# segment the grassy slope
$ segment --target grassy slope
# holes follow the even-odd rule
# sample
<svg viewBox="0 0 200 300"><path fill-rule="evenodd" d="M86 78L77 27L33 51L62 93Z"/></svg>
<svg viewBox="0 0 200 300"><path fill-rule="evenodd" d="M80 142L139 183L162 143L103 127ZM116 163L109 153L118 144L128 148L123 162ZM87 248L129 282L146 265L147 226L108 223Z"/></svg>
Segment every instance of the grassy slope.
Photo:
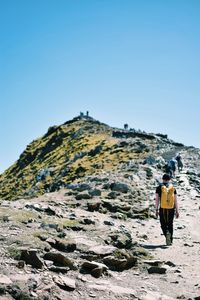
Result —
<svg viewBox="0 0 200 300"><path fill-rule="evenodd" d="M111 137L113 129L107 125L91 119L81 120L75 119L59 126L50 127L47 133L42 137L34 141L27 146L25 150L20 156L17 162L15 163L0 176L0 197L4 199L15 199L24 196L33 196L41 194L47 191L52 191L58 189L62 184L74 181L86 175L97 173L103 171L114 170L120 163L139 158L144 156L147 151L145 147L142 151L140 145L138 148L138 139L135 139L135 147L133 141L131 147L128 143L124 145L120 144L120 139ZM48 170L49 173L44 180L38 180L37 176L42 169ZM148 147L154 142L148 141Z"/></svg>

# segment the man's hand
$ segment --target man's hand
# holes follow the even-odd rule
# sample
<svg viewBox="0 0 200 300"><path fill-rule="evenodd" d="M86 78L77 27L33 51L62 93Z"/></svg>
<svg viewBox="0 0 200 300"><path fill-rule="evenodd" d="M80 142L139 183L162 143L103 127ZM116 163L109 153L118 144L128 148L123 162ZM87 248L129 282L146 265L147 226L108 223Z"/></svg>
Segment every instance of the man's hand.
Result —
<svg viewBox="0 0 200 300"><path fill-rule="evenodd" d="M156 218L158 218L159 214L159 210L157 208L156 210Z"/></svg>

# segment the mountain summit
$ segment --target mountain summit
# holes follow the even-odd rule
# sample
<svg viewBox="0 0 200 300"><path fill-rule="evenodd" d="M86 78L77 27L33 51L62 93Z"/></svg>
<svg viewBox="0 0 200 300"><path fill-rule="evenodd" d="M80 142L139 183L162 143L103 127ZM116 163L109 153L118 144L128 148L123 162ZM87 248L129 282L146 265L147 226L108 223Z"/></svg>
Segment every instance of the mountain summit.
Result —
<svg viewBox="0 0 200 300"><path fill-rule="evenodd" d="M16 163L3 173L0 178L0 235L1 239L0 254L2 258L0 262L1 273L0 278L2 299L26 299L51 300L58 299L83 300L92 298L113 300L136 299L140 300L159 299L199 299L199 269L198 265L200 238L200 212L199 208L200 190L200 150L193 147L188 147L170 140L166 135L147 133L128 128L126 123L123 129L113 128L83 114L59 126L50 127L45 135L29 144ZM166 246L155 211L155 191L162 177L166 160L173 157L180 151L184 166L182 170L176 171L171 183L176 187L180 214L180 218L174 222L174 238L172 246Z"/></svg>
<svg viewBox="0 0 200 300"><path fill-rule="evenodd" d="M4 199L16 199L22 197L31 197L58 190L68 184L75 181L79 181L86 176L112 171L119 169L122 164L135 161L143 163L146 157L162 155L164 157L166 153L174 153L185 147L183 144L173 142L167 138L167 135L159 134L149 134L139 130L129 129L126 123L123 129L113 128L94 119L87 112L85 116L82 112L79 116L59 126L53 126L49 128L46 134L30 143L26 148L17 161L0 176L0 197Z"/></svg>

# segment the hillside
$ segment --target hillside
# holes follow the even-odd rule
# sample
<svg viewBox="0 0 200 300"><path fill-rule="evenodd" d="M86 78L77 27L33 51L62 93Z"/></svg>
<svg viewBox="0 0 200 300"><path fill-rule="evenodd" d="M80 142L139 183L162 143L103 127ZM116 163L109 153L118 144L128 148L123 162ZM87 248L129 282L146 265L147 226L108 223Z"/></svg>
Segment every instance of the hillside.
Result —
<svg viewBox="0 0 200 300"><path fill-rule="evenodd" d="M64 187L69 183L79 181L86 176L117 170L122 163L137 162L143 162L146 157L153 156L161 156L165 158L175 153L184 147L182 144L176 143L168 139L166 135L158 134L150 134L134 131L136 130L122 130L110 127L88 116L79 116L59 126L54 126L50 127L45 135L35 140L29 144L16 162L0 176L0 198L13 200L22 197L32 197L44 194L46 192L52 192Z"/></svg>
<svg viewBox="0 0 200 300"><path fill-rule="evenodd" d="M64 300L90 299L105 300L170 300L177 299L196 300L200 299L199 271L200 232L200 150L193 147L187 147L171 140L164 134L150 134L140 131L112 128L89 117L78 117L59 126L51 127L44 136L32 142L21 155L18 161L1 175L0 184L1 190L0 213L0 300ZM174 156L178 151L182 155L184 166L180 173L177 171L172 181L177 190L180 213L180 218L174 221L174 241L172 246L166 246L164 237L161 233L159 220L155 218L155 189L162 177L165 160Z"/></svg>

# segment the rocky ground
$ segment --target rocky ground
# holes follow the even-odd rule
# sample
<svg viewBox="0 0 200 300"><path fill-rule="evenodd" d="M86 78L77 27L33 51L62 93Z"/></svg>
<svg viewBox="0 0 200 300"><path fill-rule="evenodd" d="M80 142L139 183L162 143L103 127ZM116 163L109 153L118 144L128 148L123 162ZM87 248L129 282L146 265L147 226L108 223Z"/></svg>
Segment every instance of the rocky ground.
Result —
<svg viewBox="0 0 200 300"><path fill-rule="evenodd" d="M173 181L177 189L180 209L180 218L174 221L174 242L172 246L167 247L159 225L159 220L155 218L154 203L155 188L162 176L162 172L158 167L159 162L150 159L147 163L138 165L133 162L128 165L122 165L118 173L103 173L99 176L86 178L82 183L70 185L65 189L32 199L22 199L10 202L2 200L0 208L0 252L1 256L0 261L1 270L0 275L0 299L100 299L134 299L143 300L200 299L200 267L199 263L200 247L200 177L199 166L194 156L192 162L188 152L183 151L185 168L181 173L177 173Z"/></svg>

